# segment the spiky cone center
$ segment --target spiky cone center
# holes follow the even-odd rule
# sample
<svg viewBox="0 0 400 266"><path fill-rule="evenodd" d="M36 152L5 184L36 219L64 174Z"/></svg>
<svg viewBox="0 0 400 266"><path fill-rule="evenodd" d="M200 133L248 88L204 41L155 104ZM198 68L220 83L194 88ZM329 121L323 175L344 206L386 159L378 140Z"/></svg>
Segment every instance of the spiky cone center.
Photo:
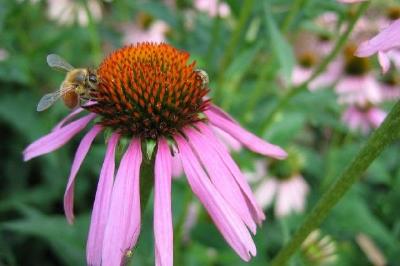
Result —
<svg viewBox="0 0 400 266"><path fill-rule="evenodd" d="M100 124L111 128L124 135L133 136L149 139L156 139L161 136L170 137L180 132L183 127L205 119L202 113L208 106L208 101L203 99L209 90L204 85L201 77L195 69L195 62L188 64L189 53L177 49L167 44L140 43L138 44L124 47L110 54L101 64L97 72L100 80L98 87L89 97L96 103L85 108L92 112L99 114L101 118Z"/></svg>

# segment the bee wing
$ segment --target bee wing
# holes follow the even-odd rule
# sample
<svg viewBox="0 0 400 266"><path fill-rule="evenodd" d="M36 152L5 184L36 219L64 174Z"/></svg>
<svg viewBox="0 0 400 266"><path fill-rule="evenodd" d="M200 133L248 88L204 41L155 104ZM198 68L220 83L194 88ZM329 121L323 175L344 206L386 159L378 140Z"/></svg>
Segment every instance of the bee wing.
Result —
<svg viewBox="0 0 400 266"><path fill-rule="evenodd" d="M40 100L37 106L37 111L39 112L43 111L47 109L51 106L59 99L61 95L57 92L53 92L55 93L49 93L44 95Z"/></svg>
<svg viewBox="0 0 400 266"><path fill-rule="evenodd" d="M37 106L37 111L40 112L45 110L52 106L60 97L69 91L75 88L74 87L74 86L63 87L63 84L62 84L60 89L52 93L45 94L40 100Z"/></svg>
<svg viewBox="0 0 400 266"><path fill-rule="evenodd" d="M47 57L47 62L50 67L60 70L69 71L70 71L75 68L65 60L56 54L49 54Z"/></svg>

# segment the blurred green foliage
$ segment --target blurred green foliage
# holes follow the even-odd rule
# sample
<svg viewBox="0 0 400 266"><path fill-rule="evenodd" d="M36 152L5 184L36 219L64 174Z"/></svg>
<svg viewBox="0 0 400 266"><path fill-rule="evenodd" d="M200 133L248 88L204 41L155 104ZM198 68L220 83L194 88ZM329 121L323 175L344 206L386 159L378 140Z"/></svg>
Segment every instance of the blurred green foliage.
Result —
<svg viewBox="0 0 400 266"><path fill-rule="evenodd" d="M86 26L76 22L66 25L49 18L48 11L50 0L0 1L0 48L8 53L6 58L0 61L0 133L1 137L0 184L0 265L85 265L85 245L91 208L104 152L104 140L97 140L79 172L75 195L75 207L77 218L74 225L68 225L63 215L62 199L71 162L80 137L56 152L25 163L22 160L22 150L31 142L48 132L69 111L59 102L46 112L36 113L36 104L43 94L57 89L64 75L49 69L45 60L47 53L59 53L75 66L97 66L106 54L123 45L121 25L125 23L137 23L141 15L145 14L153 20L162 20L169 25L168 42L191 53L200 68L207 70L211 83L211 96L248 129L283 147L296 146L306 158L303 174L311 188L307 210L314 204L357 151L367 137L349 131L339 119L343 107L338 105L332 90L299 93L278 115L266 132L260 132L260 125L285 91L277 76L288 79L295 63L291 34L302 28L313 28L311 21L324 12L334 12L345 21L348 7L331 0L309 0L295 15L286 35L280 29L294 1L284 0L254 1L250 15L238 33L239 40L233 48L233 57L227 61L226 68L220 68L232 36L238 28L243 2L239 0L227 0L232 14L227 18L211 17L193 8L193 1L185 0L176 1L176 7L172 7L161 1L98 1L102 11L101 19L90 18ZM336 265L366 265L368 260L355 241L355 236L360 233L368 234L383 252L390 265L396 265L400 256L400 215L397 209L400 202L400 190L399 143L395 143L376 161L362 179L338 205L321 228L324 233L331 235L338 245ZM258 254L250 263L243 263L223 240L208 216L202 210L188 242L178 242L175 251L176 265L267 265L285 241L284 229L291 234L304 218L304 214L289 216L284 225L273 216L273 209L266 210L268 218L255 237ZM130 265L154 265L152 230L152 204L149 204L144 219L142 233ZM175 225L183 219L188 202L193 198L184 179L177 179L173 185L173 208ZM243 169L252 170L256 155L243 151L233 155ZM299 256L295 256L291 265L304 265ZM85 1L70 1L85 7Z"/></svg>

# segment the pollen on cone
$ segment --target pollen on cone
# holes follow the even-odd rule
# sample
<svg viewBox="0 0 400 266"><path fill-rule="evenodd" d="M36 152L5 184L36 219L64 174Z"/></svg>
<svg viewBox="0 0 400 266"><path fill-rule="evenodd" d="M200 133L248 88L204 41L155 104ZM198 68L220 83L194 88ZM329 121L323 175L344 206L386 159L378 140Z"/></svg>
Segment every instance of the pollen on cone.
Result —
<svg viewBox="0 0 400 266"><path fill-rule="evenodd" d="M203 86L202 78L195 69L195 62L189 63L189 53L177 49L167 44L141 43L122 48L109 55L101 64L97 71L100 81L97 89L92 93L91 99L97 103L85 108L102 116L102 120L100 123L104 126L110 127L125 135L155 139L161 136L168 137L178 132L185 126L202 120L199 114L206 109L209 101L203 100L209 89Z"/></svg>

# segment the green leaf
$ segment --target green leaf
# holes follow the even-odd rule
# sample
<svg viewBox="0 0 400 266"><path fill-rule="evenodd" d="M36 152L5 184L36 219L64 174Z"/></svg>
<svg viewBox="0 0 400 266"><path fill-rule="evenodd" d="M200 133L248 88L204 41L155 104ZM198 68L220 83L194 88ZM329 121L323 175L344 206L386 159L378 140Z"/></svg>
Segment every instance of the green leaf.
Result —
<svg viewBox="0 0 400 266"><path fill-rule="evenodd" d="M329 232L334 232L342 237L349 237L353 238L356 234L361 232L368 235L375 240L385 254L393 253L394 254L400 254L400 244L399 240L394 238L391 233L370 210L367 203L369 199L365 199L361 197L360 193L352 192L343 198L343 199L333 210L331 215L326 224L330 228Z"/></svg>
<svg viewBox="0 0 400 266"><path fill-rule="evenodd" d="M88 227L88 216L84 216L80 215L73 225L68 225L64 216L44 216L33 210L26 211L28 207L25 207L25 213L29 216L26 218L7 222L0 224L0 230L6 230L29 236L33 236L41 238L48 241L53 250L66 265L76 266L77 265L85 265L85 244Z"/></svg>
<svg viewBox="0 0 400 266"><path fill-rule="evenodd" d="M293 51L291 47L279 30L273 18L268 5L266 5L264 9L265 11L265 24L269 34L271 45L273 52L277 58L280 66L280 70L281 74L289 85L291 81L291 75L292 71L295 61Z"/></svg>

